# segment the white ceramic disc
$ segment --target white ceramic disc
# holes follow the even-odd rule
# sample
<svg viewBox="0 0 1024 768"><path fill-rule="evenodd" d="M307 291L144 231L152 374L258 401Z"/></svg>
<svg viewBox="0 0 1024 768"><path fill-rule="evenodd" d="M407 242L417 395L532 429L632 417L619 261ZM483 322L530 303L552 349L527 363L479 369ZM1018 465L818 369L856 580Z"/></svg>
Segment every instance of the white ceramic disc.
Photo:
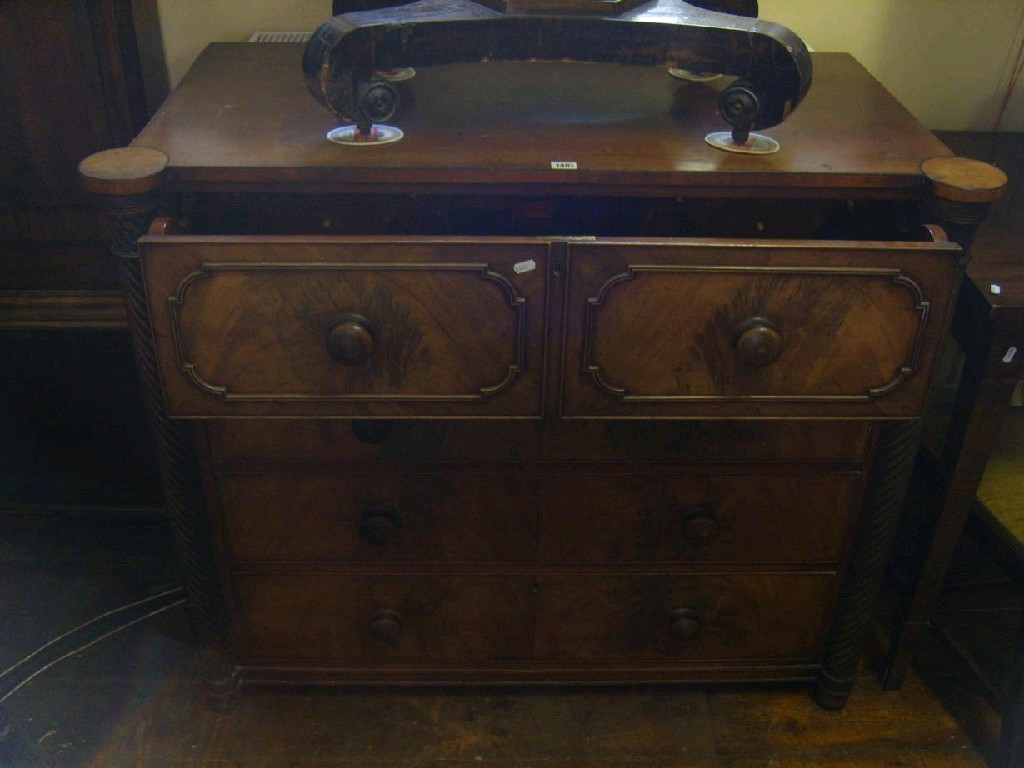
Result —
<svg viewBox="0 0 1024 768"><path fill-rule="evenodd" d="M734 153L763 155L778 152L780 148L779 143L770 137L750 132L747 142L743 144L738 144L733 140L731 132L727 131L709 133L705 139L708 144L718 149Z"/></svg>
<svg viewBox="0 0 1024 768"><path fill-rule="evenodd" d="M392 82L401 82L415 77L416 73L415 69L411 67L405 67L396 69L384 70L378 70L375 74L385 80Z"/></svg>
<svg viewBox="0 0 1024 768"><path fill-rule="evenodd" d="M327 137L330 141L347 146L356 146L360 147L381 145L395 142L403 138L404 134L400 128L379 124L373 124L371 131L372 139L365 139L357 138L357 129L355 125L340 126L327 133Z"/></svg>
<svg viewBox="0 0 1024 768"><path fill-rule="evenodd" d="M718 73L696 73L685 69L673 68L669 68L668 72L673 77L683 80L695 82L706 82L720 78L722 75Z"/></svg>

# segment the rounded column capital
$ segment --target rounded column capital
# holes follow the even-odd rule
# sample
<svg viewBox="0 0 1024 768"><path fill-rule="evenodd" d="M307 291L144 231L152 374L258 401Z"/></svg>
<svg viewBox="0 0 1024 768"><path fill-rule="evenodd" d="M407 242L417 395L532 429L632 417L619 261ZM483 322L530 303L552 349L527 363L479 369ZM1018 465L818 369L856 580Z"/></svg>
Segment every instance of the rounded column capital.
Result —
<svg viewBox="0 0 1024 768"><path fill-rule="evenodd" d="M169 159L166 154L158 150L142 147L127 147L106 150L89 155L80 162L78 169L82 185L89 192L100 195L124 197L149 193L161 187Z"/></svg>
<svg viewBox="0 0 1024 768"><path fill-rule="evenodd" d="M991 164L976 160L953 156L941 156L925 160L921 165L921 170L932 183L935 195L941 199L961 203L991 203L1000 199L1007 193L1008 179L1004 172Z"/></svg>

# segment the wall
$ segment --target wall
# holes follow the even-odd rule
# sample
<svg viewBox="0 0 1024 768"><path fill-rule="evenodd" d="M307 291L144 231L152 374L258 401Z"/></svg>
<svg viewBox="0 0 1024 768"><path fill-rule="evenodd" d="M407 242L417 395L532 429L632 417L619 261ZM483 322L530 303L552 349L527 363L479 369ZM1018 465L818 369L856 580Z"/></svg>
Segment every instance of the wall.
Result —
<svg viewBox="0 0 1024 768"><path fill-rule="evenodd" d="M850 51L912 112L933 130L990 130L1001 102L1012 63L1024 32L1024 4L1019 0L984 0L975 3L962 0L760 0L761 17L787 25L817 50ZM1003 123L1003 130L1024 130L1024 82L1017 90Z"/></svg>
<svg viewBox="0 0 1024 768"><path fill-rule="evenodd" d="M984 0L975 3L962 0L760 0L761 17L789 26L817 51L850 51L924 123L934 130L991 130L1024 29L1024 4L1019 0ZM159 0L160 19L171 84L181 77L208 41L244 41L252 31L311 31L331 13L329 0ZM1002 126L1004 130L1024 130L1024 82L1012 101Z"/></svg>

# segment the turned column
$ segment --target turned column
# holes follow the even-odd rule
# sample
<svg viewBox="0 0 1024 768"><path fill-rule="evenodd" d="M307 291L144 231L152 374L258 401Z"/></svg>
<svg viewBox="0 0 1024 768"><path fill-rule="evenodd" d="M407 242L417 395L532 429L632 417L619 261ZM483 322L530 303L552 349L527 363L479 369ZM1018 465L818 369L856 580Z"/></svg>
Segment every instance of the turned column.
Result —
<svg viewBox="0 0 1024 768"><path fill-rule="evenodd" d="M862 514L859 519L848 566L842 584L815 694L817 702L826 709L840 709L845 705L856 678L863 647L876 607L877 599L894 539L896 527L906 494L920 437L920 423L916 420L885 423L882 427L869 475Z"/></svg>
<svg viewBox="0 0 1024 768"><path fill-rule="evenodd" d="M961 300L953 324L970 328L969 339L961 339L965 362L939 464L939 509L925 522L901 591L888 652L881 673L884 688L899 689L937 606L944 578L992 449L992 440L1010 398L1014 382L1000 372L1001 362L992 359L993 345L992 327L971 316L973 308ZM922 169L932 185L937 214L950 239L962 245L966 265L973 239L991 204L1006 195L1007 175L987 163L955 157L939 157L923 162Z"/></svg>
<svg viewBox="0 0 1024 768"><path fill-rule="evenodd" d="M134 355L147 415L156 447L165 505L172 521L193 628L207 653L203 668L209 693L216 701L225 702L236 689L237 670L231 662L228 627L201 482L189 425L169 418L164 407L152 335L150 316L141 265L138 239L146 233L163 203L165 173L169 158L163 153L152 149L131 147L104 151L85 158L78 168L83 187L94 195L109 218L112 232L112 252L120 261L120 273Z"/></svg>
<svg viewBox="0 0 1024 768"><path fill-rule="evenodd" d="M862 650L873 617L920 444L921 426L919 419L883 424L869 476L864 504L846 573L836 607L836 616L828 642L816 694L817 701L825 708L838 709L845 705L857 674ZM973 238L991 203L1005 193L1006 175L989 164L958 157L938 157L923 162L922 172L930 183L936 213L949 238L961 246L964 254L961 266L967 263ZM902 655L898 676L902 680L911 644L901 645L899 636L909 624L900 623L893 645ZM951 550L939 567L933 566L932 580L942 579ZM888 687L896 687L893 668L891 660L885 677ZM958 519L953 543L964 519ZM934 607L932 600L927 613Z"/></svg>
<svg viewBox="0 0 1024 768"><path fill-rule="evenodd" d="M980 161L956 157L937 157L922 162L921 171L930 182L937 213L949 239L963 247L965 262L969 259L971 245L977 231L987 214L991 204L1002 198L1007 192L1008 179L1005 173L994 166Z"/></svg>

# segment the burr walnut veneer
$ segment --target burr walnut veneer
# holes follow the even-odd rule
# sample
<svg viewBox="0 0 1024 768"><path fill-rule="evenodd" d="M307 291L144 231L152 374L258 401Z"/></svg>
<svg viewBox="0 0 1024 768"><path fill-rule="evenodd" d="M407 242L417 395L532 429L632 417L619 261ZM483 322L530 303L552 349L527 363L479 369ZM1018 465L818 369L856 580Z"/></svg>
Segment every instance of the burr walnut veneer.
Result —
<svg viewBox="0 0 1024 768"><path fill-rule="evenodd" d="M334 119L305 93L298 45L212 45L131 147L86 160L82 177L113 215L140 371L146 386L197 628L209 651L211 691L227 696L239 681L332 683L598 683L817 680L819 702L840 707L850 689L914 451L935 358L962 273L964 254L939 226L969 228L982 215L985 201L932 192L921 161L950 153L847 55L816 56L814 87L799 111L774 132L783 150L764 158L720 153L702 140L716 125L717 83L682 83L664 72L612 65L480 64L426 68L403 84L402 141L384 146L345 148L324 139Z"/></svg>

